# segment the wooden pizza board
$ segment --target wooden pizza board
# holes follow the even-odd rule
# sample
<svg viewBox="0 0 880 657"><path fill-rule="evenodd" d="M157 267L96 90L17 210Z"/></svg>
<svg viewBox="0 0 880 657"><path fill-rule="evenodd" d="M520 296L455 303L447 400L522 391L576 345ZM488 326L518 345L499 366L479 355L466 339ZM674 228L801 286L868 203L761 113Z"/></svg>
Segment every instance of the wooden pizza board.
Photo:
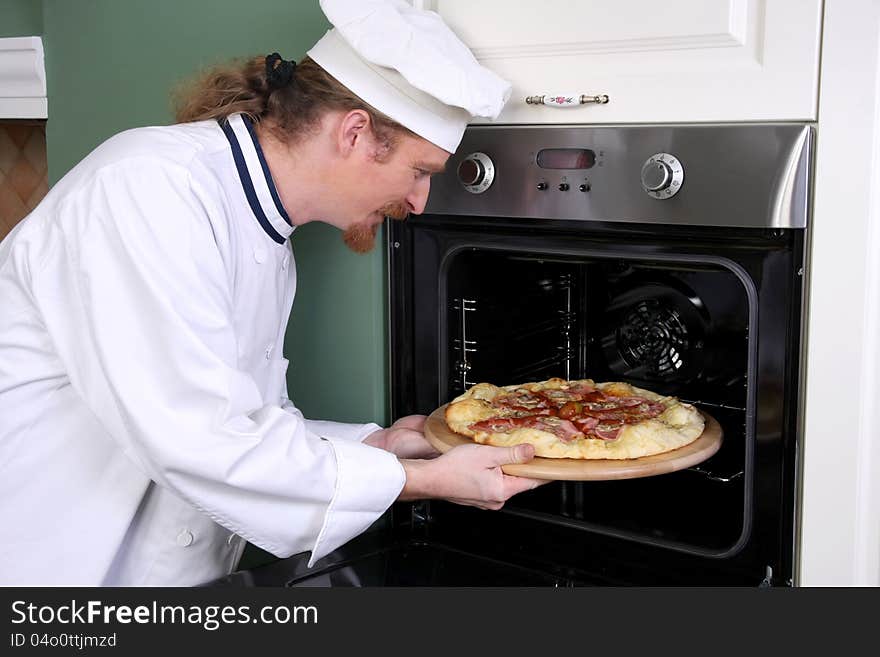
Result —
<svg viewBox="0 0 880 657"><path fill-rule="evenodd" d="M540 479L581 481L626 479L652 476L681 470L701 463L716 453L721 446L723 434L720 424L710 414L700 411L705 420L705 430L694 442L672 451L660 454L632 459L613 460L609 459L561 459L537 457L525 464L510 464L501 467L506 474ZM445 422L445 405L433 411L425 423L425 436L432 445L441 452L445 452L459 445L474 443L470 438L453 432Z"/></svg>

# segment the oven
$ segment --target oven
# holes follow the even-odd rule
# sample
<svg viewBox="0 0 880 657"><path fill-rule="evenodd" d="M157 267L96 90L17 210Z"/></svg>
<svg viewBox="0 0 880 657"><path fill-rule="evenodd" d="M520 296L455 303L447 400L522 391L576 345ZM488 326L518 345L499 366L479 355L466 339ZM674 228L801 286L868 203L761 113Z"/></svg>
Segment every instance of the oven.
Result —
<svg viewBox="0 0 880 657"><path fill-rule="evenodd" d="M396 504L382 523L308 570L299 556L231 576L225 582L255 585L439 585L480 586L684 585L791 586L794 574L806 232L809 215L812 127L804 124L632 126L471 126L444 174L435 177L426 213L388 224L391 415L428 414L475 383L486 381L502 385L554 377L623 381L690 402L719 420L725 435L720 451L696 467L657 476L613 481L554 482L512 498L500 512L483 511L440 501Z"/></svg>

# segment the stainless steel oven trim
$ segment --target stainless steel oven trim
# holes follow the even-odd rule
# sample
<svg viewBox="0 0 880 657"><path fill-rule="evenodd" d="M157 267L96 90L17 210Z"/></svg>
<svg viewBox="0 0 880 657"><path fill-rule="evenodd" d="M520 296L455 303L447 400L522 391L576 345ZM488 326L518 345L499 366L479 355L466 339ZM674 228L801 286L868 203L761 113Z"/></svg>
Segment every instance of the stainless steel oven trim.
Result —
<svg viewBox="0 0 880 657"><path fill-rule="evenodd" d="M806 366L808 353L810 301L812 239L812 231L807 228L804 233L804 254L801 268L798 273L801 277L801 310L799 319L800 323L800 348L798 370L797 418L795 428L796 433L794 467L795 485L792 526L792 586L801 586L802 553L801 549L802 539L803 471L802 446L802 438L804 434L805 416L801 409L805 409L806 393L806 383L808 375ZM816 162L811 156L808 166L808 181L805 193L808 200L813 199ZM812 203L808 202L805 207L806 223L808 227L812 225ZM819 135L813 134L810 148L814 148Z"/></svg>
<svg viewBox="0 0 880 657"><path fill-rule="evenodd" d="M500 512L510 514L550 520L557 524L692 554L719 559L731 558L743 549L751 536L754 486L754 462L756 406L756 391L753 387L748 390L746 412L745 478L744 485L745 500L742 531L737 541L731 547L721 550L708 550L672 541L661 541L629 532L619 531L581 521L569 521L545 514L532 514L503 507ZM703 256L688 254L651 254L650 259L671 262L686 262L716 265L730 271L739 279L746 291L749 307L749 338L747 368L749 381L755 375L757 366L758 302L757 290L751 277L739 264L727 258L709 255ZM449 296L446 286L447 274L451 260L461 251L472 249L510 253L519 252L535 255L533 251L502 246L480 244L476 242L465 242L445 253L439 264L439 294L438 307L444 308ZM632 252L586 249L555 249L547 255L555 255L604 259L643 260L647 258L634 258ZM441 374L449 369L445 352L448 338L443 313L438 315L438 363L438 390L443 391L446 387ZM441 398L438 402L438 407L447 401Z"/></svg>
<svg viewBox="0 0 880 657"><path fill-rule="evenodd" d="M457 152L450 158L446 173L435 176L425 214L542 219L730 227L806 228L814 134L812 123L762 123L758 124L708 124L597 126L478 125L469 127ZM640 171L645 159L661 151L681 157L688 174L681 193L663 201L649 197L640 186ZM588 146L600 153L596 166L585 171L563 170L550 172L537 168L535 153L542 148ZM496 179L492 186L476 198L462 187L455 173L460 162L473 151L487 152L496 163ZM570 192L553 191L563 175L571 185ZM589 179L591 191L583 193L576 190L581 178ZM548 183L544 192L534 189L539 178Z"/></svg>

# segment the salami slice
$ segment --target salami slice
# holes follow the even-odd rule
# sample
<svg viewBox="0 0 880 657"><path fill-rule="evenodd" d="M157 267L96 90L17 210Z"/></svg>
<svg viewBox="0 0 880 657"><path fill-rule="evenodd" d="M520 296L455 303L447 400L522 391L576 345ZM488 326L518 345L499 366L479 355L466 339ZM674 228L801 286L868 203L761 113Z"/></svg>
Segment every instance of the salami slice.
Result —
<svg viewBox="0 0 880 657"><path fill-rule="evenodd" d="M623 427L622 425L599 425L593 429L591 435L594 435L598 438L604 440L615 440L619 437Z"/></svg>

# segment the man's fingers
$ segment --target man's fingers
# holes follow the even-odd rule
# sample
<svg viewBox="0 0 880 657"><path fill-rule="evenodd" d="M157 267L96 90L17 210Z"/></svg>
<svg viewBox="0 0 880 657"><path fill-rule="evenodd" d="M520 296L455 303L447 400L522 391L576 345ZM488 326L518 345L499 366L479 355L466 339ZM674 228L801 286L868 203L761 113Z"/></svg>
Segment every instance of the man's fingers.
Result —
<svg viewBox="0 0 880 657"><path fill-rule="evenodd" d="M515 446L514 463L525 463L531 461L535 455L535 448L529 444L523 444Z"/></svg>
<svg viewBox="0 0 880 657"><path fill-rule="evenodd" d="M525 477L513 476L504 474L503 478L504 500L518 493L534 489L540 485L548 483L548 480L536 479ZM535 450L531 444L521 444L508 448L509 452L508 460L498 465L513 464L521 464L529 462L534 458Z"/></svg>
<svg viewBox="0 0 880 657"><path fill-rule="evenodd" d="M507 475L503 475L502 488L500 492L500 499L477 499L447 498L452 502L463 505L473 506L490 510L496 510L502 508L505 502L516 494L532 490L544 484L550 483L550 480L537 479Z"/></svg>
<svg viewBox="0 0 880 657"><path fill-rule="evenodd" d="M549 483L550 480L545 480L505 475L503 485L506 499L518 493L534 489L541 485Z"/></svg>
<svg viewBox="0 0 880 657"><path fill-rule="evenodd" d="M521 464L530 461L534 456L534 447L529 444L521 444L510 447L493 450L492 457L492 465Z"/></svg>
<svg viewBox="0 0 880 657"><path fill-rule="evenodd" d="M427 418L423 415L412 415L399 418L392 426L396 428L400 428L411 429L416 431L423 432L425 423Z"/></svg>

